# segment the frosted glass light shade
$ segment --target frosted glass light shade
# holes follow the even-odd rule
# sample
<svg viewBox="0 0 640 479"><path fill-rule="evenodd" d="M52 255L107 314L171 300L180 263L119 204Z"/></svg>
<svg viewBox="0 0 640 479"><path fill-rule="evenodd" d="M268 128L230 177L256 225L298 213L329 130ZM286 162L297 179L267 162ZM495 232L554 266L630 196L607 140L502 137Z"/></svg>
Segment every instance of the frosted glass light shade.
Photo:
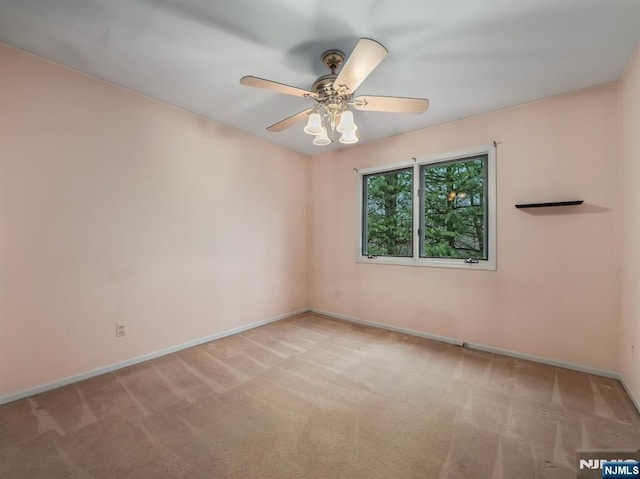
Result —
<svg viewBox="0 0 640 479"><path fill-rule="evenodd" d="M341 137L339 141L344 144L350 144L358 142L358 138L356 135L355 129L344 129Z"/></svg>
<svg viewBox="0 0 640 479"><path fill-rule="evenodd" d="M308 118L308 122L304 129L304 132L311 135L317 135L321 133L323 128L321 122L321 116L317 113L311 113Z"/></svg>
<svg viewBox="0 0 640 479"><path fill-rule="evenodd" d="M356 130L357 126L354 121L353 114L351 111L347 110L340 115L340 121L336 128L337 131L341 133L345 130Z"/></svg>
<svg viewBox="0 0 640 479"><path fill-rule="evenodd" d="M327 145L332 142L331 141L328 137L326 128L323 127L321 133L317 135L316 136L312 142L314 145L319 146L323 146Z"/></svg>

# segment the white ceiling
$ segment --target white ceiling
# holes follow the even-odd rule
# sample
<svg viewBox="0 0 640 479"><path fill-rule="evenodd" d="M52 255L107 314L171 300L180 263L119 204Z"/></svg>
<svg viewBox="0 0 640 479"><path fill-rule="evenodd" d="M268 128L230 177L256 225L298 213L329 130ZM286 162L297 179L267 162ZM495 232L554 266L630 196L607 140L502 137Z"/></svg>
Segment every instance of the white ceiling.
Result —
<svg viewBox="0 0 640 479"><path fill-rule="evenodd" d="M308 155L346 146L338 143L325 147L313 146L301 123L279 133L270 133L264 128L313 104L311 100L241 86L238 79L249 74L308 89L316 78L328 72L319 58L326 49L340 49L348 55L360 37L373 38L387 47L389 55L363 83L357 94L428 97L432 104L423 115L355 112L361 143L619 79L640 38L640 0L186 0L0 0L0 41L269 140Z"/></svg>

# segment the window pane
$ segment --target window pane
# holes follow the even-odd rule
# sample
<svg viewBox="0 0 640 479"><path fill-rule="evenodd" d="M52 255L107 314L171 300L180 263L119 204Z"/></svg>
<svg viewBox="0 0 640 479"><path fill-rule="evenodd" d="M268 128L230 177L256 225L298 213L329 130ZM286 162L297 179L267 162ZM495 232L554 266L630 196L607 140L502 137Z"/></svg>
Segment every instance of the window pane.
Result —
<svg viewBox="0 0 640 479"><path fill-rule="evenodd" d="M421 256L441 258L470 258L480 260L487 260L487 226L486 189L487 155L431 165L422 166L423 215Z"/></svg>
<svg viewBox="0 0 640 479"><path fill-rule="evenodd" d="M363 176L364 211L363 246L363 255L389 256L398 256L409 257L413 256L412 230L413 226L413 169L409 168L382 173Z"/></svg>

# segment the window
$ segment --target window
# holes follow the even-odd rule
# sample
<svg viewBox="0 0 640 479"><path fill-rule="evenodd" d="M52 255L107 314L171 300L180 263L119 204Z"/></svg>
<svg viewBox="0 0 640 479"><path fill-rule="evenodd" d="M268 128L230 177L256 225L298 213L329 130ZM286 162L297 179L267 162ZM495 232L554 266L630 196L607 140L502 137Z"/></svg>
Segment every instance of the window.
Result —
<svg viewBox="0 0 640 479"><path fill-rule="evenodd" d="M407 257L413 256L413 168L407 168L389 172L373 174L364 176L364 202L366 206L365 228L363 228L363 241L364 249L363 254L372 255Z"/></svg>
<svg viewBox="0 0 640 479"><path fill-rule="evenodd" d="M359 255L360 261L368 262L482 269L495 269L495 156L493 146L414 160L410 163L361 171L359 177L362 198L361 233Z"/></svg>
<svg viewBox="0 0 640 479"><path fill-rule="evenodd" d="M486 167L488 155L479 156L421 166L421 202L422 210L420 231L425 233L420 235L421 247L420 257L456 258L480 260L487 260L486 236L485 231L486 219Z"/></svg>

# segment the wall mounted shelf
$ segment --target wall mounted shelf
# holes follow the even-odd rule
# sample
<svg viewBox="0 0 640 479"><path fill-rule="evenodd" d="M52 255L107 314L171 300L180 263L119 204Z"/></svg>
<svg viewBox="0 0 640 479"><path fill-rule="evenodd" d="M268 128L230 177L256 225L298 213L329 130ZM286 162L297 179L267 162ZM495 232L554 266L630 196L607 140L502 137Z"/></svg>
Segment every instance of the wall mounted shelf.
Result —
<svg viewBox="0 0 640 479"><path fill-rule="evenodd" d="M546 207L565 206L578 205L582 204L584 200L575 200L571 201L550 202L540 203L516 204L515 207L520 209L525 208L535 208Z"/></svg>

